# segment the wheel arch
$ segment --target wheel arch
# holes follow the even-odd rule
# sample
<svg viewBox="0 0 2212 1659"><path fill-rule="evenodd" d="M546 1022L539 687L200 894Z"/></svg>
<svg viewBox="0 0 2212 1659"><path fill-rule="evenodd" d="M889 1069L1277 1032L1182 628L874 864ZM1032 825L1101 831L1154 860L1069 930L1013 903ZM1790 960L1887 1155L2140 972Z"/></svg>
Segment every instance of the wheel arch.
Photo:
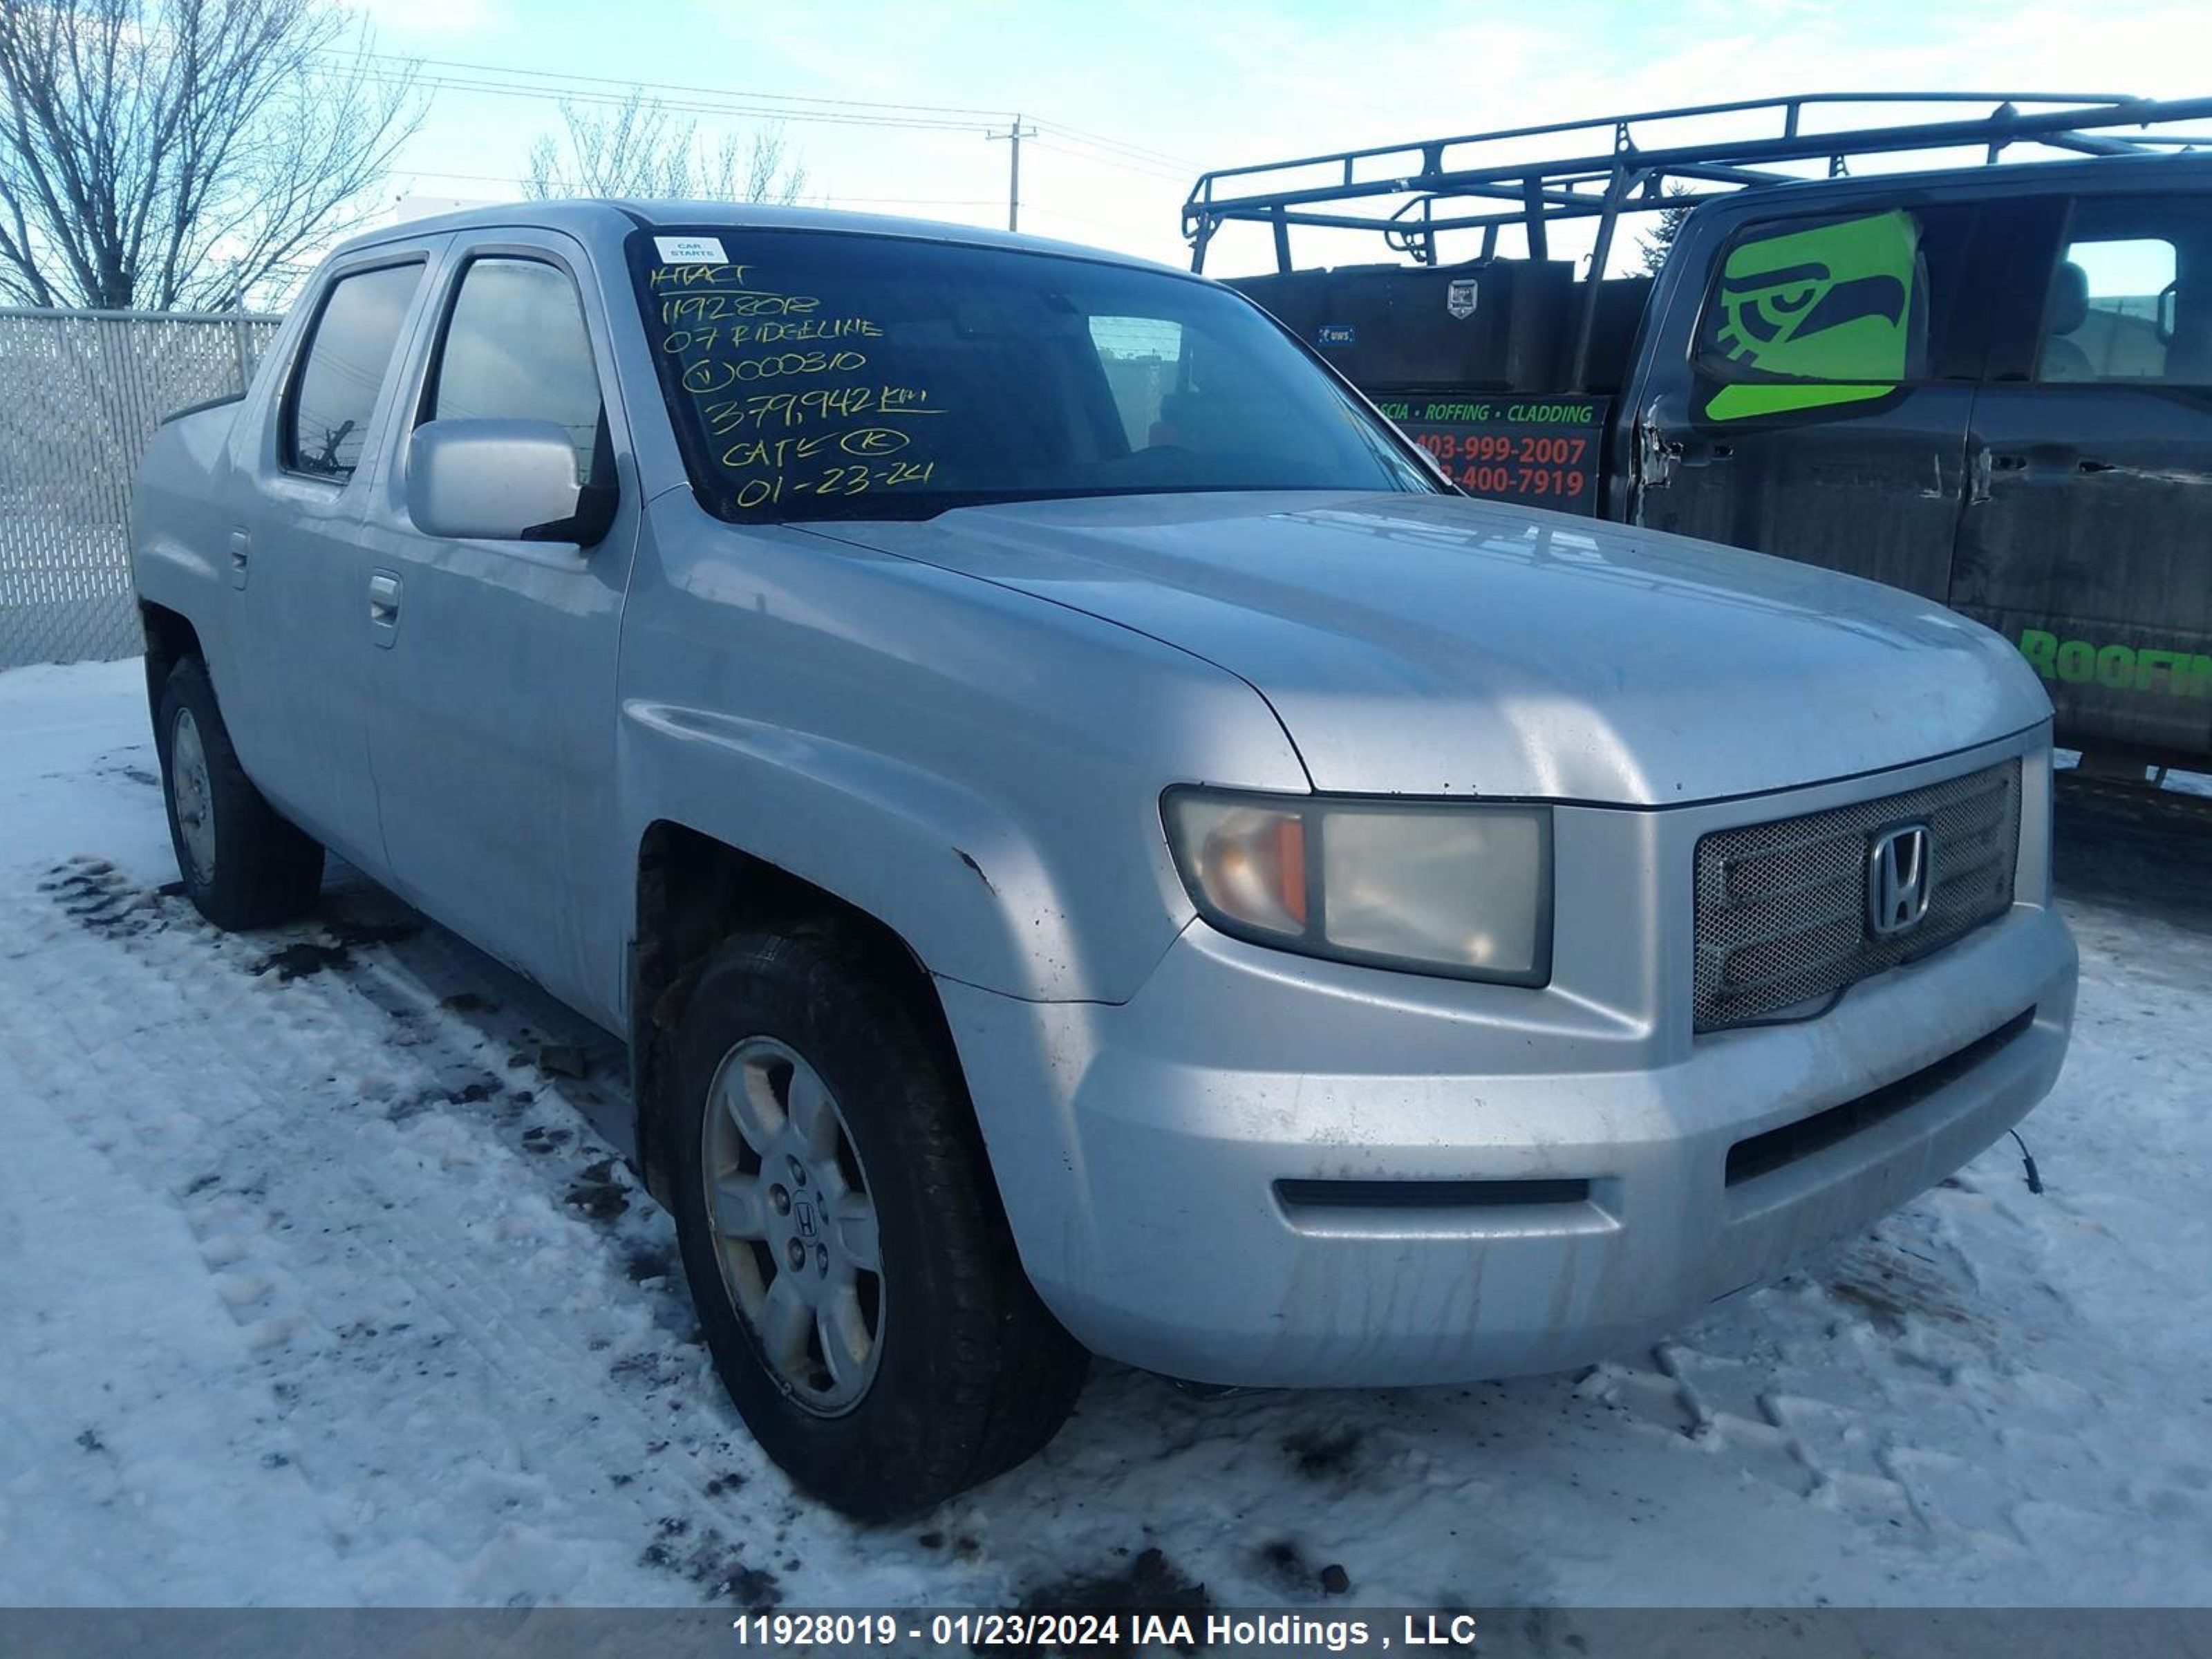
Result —
<svg viewBox="0 0 2212 1659"><path fill-rule="evenodd" d="M144 665L149 714L157 713L163 688L177 664L191 657L205 661L205 654L196 628L183 614L163 605L141 599L138 606L145 643Z"/></svg>
<svg viewBox="0 0 2212 1659"><path fill-rule="evenodd" d="M670 1039L684 1013L700 970L720 942L741 931L776 927L833 927L866 946L872 959L907 990L929 1036L956 1077L964 1079L936 985L917 951L891 926L849 900L705 831L673 819L658 818L646 826L636 858L635 925L629 951L628 998L635 1152L647 1190L665 1201L669 1162L659 1130L659 1105L668 1078Z"/></svg>

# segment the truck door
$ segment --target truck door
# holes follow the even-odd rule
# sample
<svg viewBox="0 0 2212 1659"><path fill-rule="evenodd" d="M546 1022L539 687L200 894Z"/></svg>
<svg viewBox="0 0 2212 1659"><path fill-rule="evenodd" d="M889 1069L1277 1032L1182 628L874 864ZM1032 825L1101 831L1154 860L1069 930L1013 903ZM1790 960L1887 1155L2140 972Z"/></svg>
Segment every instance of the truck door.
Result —
<svg viewBox="0 0 2212 1659"><path fill-rule="evenodd" d="M2161 189L2143 189L2131 173L2129 193L2034 198L2015 204L2025 317L1992 347L1991 375L1975 402L1969 488L1950 598L1954 605L2013 639L2043 677L2057 707L2062 743L2201 765L2212 749L2212 175L2193 169Z"/></svg>
<svg viewBox="0 0 2212 1659"><path fill-rule="evenodd" d="M1704 274L1703 283L1664 286L1637 407L1631 410L1638 472L1631 518L1650 526L1756 549L1943 598L1965 486L1966 435L1978 365L1978 326L1963 295L1977 210L1970 204L1888 202L1859 194L1818 210L1776 211L1736 222L1709 259L1678 247Z"/></svg>
<svg viewBox="0 0 2212 1659"><path fill-rule="evenodd" d="M226 546L210 550L226 578L242 625L231 630L236 659L212 664L227 721L246 771L278 805L318 838L373 873L383 865L366 733L367 663L353 645L366 608L366 568L356 535L378 456L374 435L395 394L396 363L416 320L430 244L376 249L337 269L310 302L316 309L258 438L256 463L243 477Z"/></svg>
<svg viewBox="0 0 2212 1659"><path fill-rule="evenodd" d="M441 273L434 318L418 353L412 403L395 424L393 465L369 508L363 532L377 614L362 606L361 639L374 692L370 737L384 835L396 886L416 903L578 1007L611 1019L620 1006L624 939L635 891L630 863L616 848L616 666L620 617L638 520L634 487L623 489L611 532L588 549L572 541L434 538L416 530L406 507L406 449L414 428L432 419L527 419L560 423L574 442L580 483L612 483L629 445L617 400L602 392L612 349L580 246L557 234L516 228L467 249Z"/></svg>

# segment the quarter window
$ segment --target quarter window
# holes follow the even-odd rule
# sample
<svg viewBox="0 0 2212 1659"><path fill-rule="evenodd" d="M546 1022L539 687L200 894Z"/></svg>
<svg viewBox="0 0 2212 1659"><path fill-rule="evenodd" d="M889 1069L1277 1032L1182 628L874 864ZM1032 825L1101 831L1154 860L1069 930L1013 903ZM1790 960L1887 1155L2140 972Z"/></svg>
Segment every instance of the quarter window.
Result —
<svg viewBox="0 0 2212 1659"><path fill-rule="evenodd" d="M401 327L421 279L422 266L418 263L379 268L340 278L329 289L303 354L280 430L283 463L292 470L343 482L355 471L381 388L391 369Z"/></svg>
<svg viewBox="0 0 2212 1659"><path fill-rule="evenodd" d="M524 419L554 422L564 429L575 450L579 481L590 482L603 404L577 290L568 275L551 264L520 258L488 256L466 266L452 311L424 416L426 419Z"/></svg>

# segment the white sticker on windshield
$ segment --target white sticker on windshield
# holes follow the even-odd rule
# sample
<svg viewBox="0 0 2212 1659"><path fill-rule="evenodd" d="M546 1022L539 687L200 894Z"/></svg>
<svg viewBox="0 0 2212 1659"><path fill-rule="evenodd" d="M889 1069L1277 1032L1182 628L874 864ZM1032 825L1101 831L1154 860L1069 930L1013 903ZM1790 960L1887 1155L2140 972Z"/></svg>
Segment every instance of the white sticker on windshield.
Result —
<svg viewBox="0 0 2212 1659"><path fill-rule="evenodd" d="M727 262L721 240L715 237L656 236L654 240L658 258L662 263L671 264L720 264Z"/></svg>

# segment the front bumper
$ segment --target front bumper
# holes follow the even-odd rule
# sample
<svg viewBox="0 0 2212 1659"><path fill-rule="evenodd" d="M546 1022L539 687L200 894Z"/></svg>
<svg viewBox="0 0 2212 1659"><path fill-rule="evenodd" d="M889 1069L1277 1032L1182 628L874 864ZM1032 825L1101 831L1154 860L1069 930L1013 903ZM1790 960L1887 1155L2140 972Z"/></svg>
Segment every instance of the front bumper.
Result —
<svg viewBox="0 0 2212 1659"><path fill-rule="evenodd" d="M1942 1179L2016 1123L2056 1081L2071 1027L2077 957L2063 923L2042 901L2039 856L2012 911L1927 960L1863 981L1817 1019L1691 1037L1669 994L1671 877L1647 884L1650 904L1609 906L1616 989L1647 983L1646 1017L1559 978L1545 993L1456 984L1288 957L1191 927L1127 1005L1027 1004L948 981L939 983L1024 1266L1056 1316L1097 1352L1210 1384L1409 1385L1560 1370L1649 1342L1727 1292L1772 1278L1820 1244L1862 1227ZM1798 1145L1729 1156L1745 1140L1872 1096L1874 1108ZM1369 1182L1456 1182L1423 1207L1379 1202ZM1579 927L1562 884L1561 946Z"/></svg>

